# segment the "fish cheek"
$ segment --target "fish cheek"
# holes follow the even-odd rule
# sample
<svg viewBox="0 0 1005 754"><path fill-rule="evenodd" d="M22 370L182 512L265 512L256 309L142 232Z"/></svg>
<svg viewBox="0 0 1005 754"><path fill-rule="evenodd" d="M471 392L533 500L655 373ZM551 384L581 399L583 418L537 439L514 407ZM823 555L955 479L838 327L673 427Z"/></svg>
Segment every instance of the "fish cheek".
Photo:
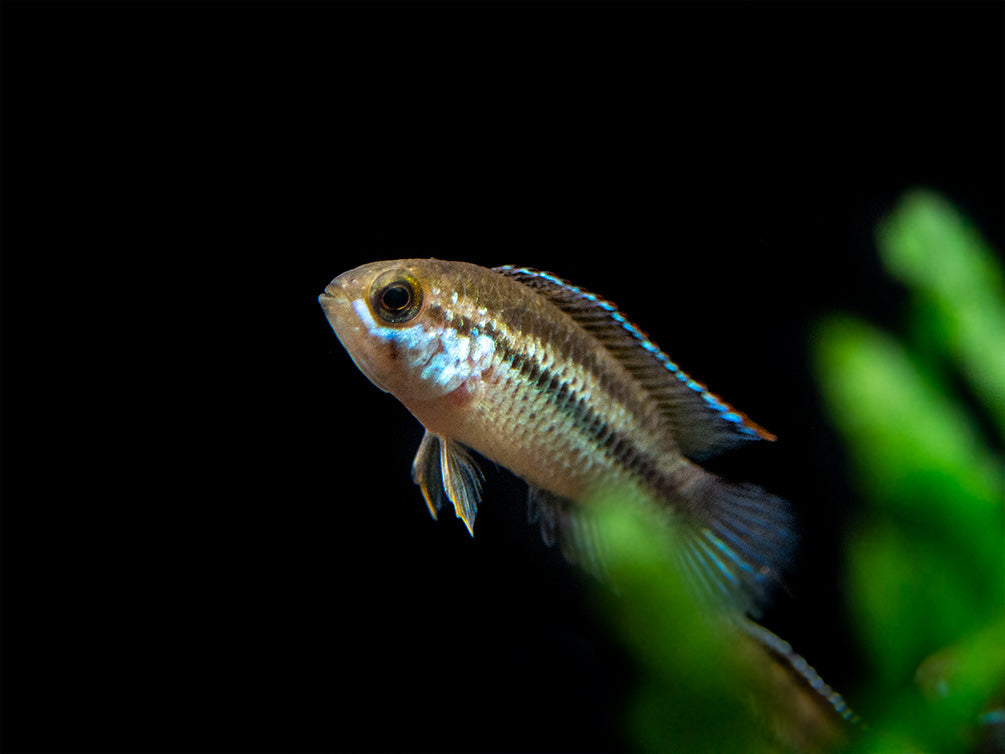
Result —
<svg viewBox="0 0 1005 754"><path fill-rule="evenodd" d="M378 369L392 393L399 398L421 388L421 381L410 367L407 348L395 339L391 339L380 344L375 354Z"/></svg>
<svg viewBox="0 0 1005 754"><path fill-rule="evenodd" d="M354 342L355 348L347 348L355 364L373 384L383 391L400 398L402 390L407 388L408 380L403 378L401 363L403 357L401 345L391 340L383 340L371 338L361 338Z"/></svg>
<svg viewBox="0 0 1005 754"><path fill-rule="evenodd" d="M382 344L379 355L381 372L387 376L387 382L392 386L391 391L395 396L401 399L411 395L425 395L430 393L430 386L421 377L421 371L422 365L415 365L412 360L408 349L394 339Z"/></svg>
<svg viewBox="0 0 1005 754"><path fill-rule="evenodd" d="M428 402L446 397L442 387L432 380L426 378L423 373L429 362L429 358L416 358L416 352L407 345L392 340L382 344L379 353L380 369L390 387L390 392L406 405L412 401Z"/></svg>

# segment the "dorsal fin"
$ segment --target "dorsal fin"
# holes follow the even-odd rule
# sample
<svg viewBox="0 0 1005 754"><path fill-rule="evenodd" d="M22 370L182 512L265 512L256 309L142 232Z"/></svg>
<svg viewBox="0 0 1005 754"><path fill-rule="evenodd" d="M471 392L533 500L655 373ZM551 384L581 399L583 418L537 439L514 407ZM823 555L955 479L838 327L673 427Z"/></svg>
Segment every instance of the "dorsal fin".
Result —
<svg viewBox="0 0 1005 754"><path fill-rule="evenodd" d="M774 440L774 436L720 399L686 374L613 304L552 274L530 268L507 265L494 270L526 285L542 295L570 316L626 367L629 371L656 400L682 453L691 460L701 461L745 442L763 439Z"/></svg>

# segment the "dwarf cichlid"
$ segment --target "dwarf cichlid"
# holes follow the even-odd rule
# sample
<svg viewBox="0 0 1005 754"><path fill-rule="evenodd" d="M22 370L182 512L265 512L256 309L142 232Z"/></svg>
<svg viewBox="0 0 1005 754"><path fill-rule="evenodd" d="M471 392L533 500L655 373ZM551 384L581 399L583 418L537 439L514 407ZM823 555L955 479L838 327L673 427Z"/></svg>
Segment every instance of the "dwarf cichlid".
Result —
<svg viewBox="0 0 1005 754"><path fill-rule="evenodd" d="M596 567L596 544L578 519L580 504L608 489L627 490L661 505L690 545L684 562L701 584L747 607L786 559L794 537L788 503L751 485L733 485L706 471L697 463L729 447L773 437L690 378L612 304L546 272L508 266L489 270L469 263L434 260L404 260L367 264L338 276L319 298L329 322L355 363L373 383L402 402L427 430L413 465L413 475L434 517L446 500L472 532L480 497L481 475L467 449L472 449L509 470L530 484L533 511L548 543L557 540L571 557Z"/></svg>
<svg viewBox="0 0 1005 754"><path fill-rule="evenodd" d="M469 449L510 470L529 484L529 511L548 545L558 543L567 557L602 575L603 539L588 515L590 500L609 492L648 502L660 510L680 541L679 566L698 592L739 616L752 611L789 557L795 539L791 511L787 502L753 485L731 483L702 468L701 462L729 448L774 437L688 376L612 303L549 273L513 265L489 269L467 263L422 258L369 263L335 277L318 299L330 324L356 365L377 387L394 395L426 429L411 470L433 517L448 502L472 533L483 480ZM785 643L751 622L747 632L791 667L844 717L847 707Z"/></svg>

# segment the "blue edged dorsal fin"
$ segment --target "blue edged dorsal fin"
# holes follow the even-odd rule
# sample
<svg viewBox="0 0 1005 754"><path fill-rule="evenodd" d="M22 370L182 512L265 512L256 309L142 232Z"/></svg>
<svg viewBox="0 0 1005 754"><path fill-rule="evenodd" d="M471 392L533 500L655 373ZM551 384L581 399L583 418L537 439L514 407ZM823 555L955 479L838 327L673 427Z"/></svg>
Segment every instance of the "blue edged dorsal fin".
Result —
<svg viewBox="0 0 1005 754"><path fill-rule="evenodd" d="M607 559L605 553L604 538L588 506L579 505L565 498L538 487L528 486L528 523L539 525L543 541L550 547L557 543L566 559L572 563L579 565L599 579L605 581L608 577Z"/></svg>
<svg viewBox="0 0 1005 754"><path fill-rule="evenodd" d="M720 399L686 374L613 304L552 274L530 268L509 265L493 269L534 289L571 317L625 366L628 370L657 401L673 436L682 453L691 460L700 461L748 441L775 440L774 436Z"/></svg>
<svg viewBox="0 0 1005 754"><path fill-rule="evenodd" d="M466 449L457 442L426 431L413 462L412 471L413 482L419 485L428 508L435 520L445 497L453 504L457 517L462 519L469 532L473 537L473 526L481 497L482 475L478 466Z"/></svg>

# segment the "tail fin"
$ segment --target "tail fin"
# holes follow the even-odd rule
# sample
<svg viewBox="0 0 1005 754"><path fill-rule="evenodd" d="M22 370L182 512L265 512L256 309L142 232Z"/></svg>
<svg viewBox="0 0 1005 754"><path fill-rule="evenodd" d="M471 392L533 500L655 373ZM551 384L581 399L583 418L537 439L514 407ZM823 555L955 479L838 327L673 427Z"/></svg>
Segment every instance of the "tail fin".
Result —
<svg viewBox="0 0 1005 754"><path fill-rule="evenodd" d="M745 612L754 612L771 587L780 583L780 572L790 557L796 541L789 503L751 484L732 484L695 466L688 468L688 477L679 488L683 517L680 540L682 544L677 553L682 569L692 577L700 592L716 601Z"/></svg>

